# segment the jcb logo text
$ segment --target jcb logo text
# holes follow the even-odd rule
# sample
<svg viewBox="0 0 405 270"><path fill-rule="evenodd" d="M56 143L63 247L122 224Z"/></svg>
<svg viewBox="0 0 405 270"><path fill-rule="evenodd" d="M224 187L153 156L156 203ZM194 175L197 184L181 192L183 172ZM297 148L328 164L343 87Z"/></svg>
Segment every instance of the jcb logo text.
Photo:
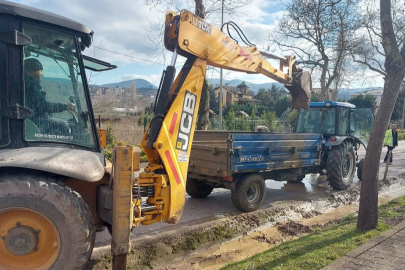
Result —
<svg viewBox="0 0 405 270"><path fill-rule="evenodd" d="M188 150L190 135L192 127L193 120L197 96L188 91L186 91L183 106L180 122L179 130L177 139L176 144L176 149L186 151Z"/></svg>
<svg viewBox="0 0 405 270"><path fill-rule="evenodd" d="M201 19L197 17L193 17L192 22L192 24L206 33L211 35L212 26L208 23Z"/></svg>

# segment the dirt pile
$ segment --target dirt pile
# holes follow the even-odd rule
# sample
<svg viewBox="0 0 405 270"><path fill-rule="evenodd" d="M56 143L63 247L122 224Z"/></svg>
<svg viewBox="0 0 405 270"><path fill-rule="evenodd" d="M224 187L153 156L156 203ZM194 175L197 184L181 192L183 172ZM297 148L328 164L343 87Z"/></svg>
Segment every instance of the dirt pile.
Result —
<svg viewBox="0 0 405 270"><path fill-rule="evenodd" d="M281 225L278 225L277 228L283 235L284 236L298 236L300 235L309 233L313 231L313 227L308 226L298 223L294 221L290 221L286 223Z"/></svg>

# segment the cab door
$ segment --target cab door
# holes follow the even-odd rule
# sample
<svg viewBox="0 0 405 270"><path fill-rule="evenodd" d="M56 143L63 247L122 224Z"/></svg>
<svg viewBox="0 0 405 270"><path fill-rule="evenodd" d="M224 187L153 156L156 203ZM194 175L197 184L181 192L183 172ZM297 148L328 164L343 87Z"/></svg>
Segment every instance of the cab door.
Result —
<svg viewBox="0 0 405 270"><path fill-rule="evenodd" d="M356 108L351 110L350 117L350 136L352 136L359 140L363 144L366 149L368 144L371 133L374 121L374 116L372 108Z"/></svg>

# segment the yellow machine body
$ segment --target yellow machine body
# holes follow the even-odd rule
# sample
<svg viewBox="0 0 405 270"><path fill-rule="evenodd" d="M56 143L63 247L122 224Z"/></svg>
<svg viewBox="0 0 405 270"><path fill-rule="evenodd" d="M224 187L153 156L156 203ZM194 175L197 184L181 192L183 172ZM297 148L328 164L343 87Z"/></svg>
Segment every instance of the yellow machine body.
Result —
<svg viewBox="0 0 405 270"><path fill-rule="evenodd" d="M148 183L153 179L163 185L161 186L157 185L155 189L156 197L148 199L148 202L163 204L155 211L147 213L148 219L142 224L148 224L154 222L159 222L176 223L180 218L182 214L185 202L185 189L190 151L197 119L197 115L206 68L206 61L200 59L196 59L184 83L181 87L167 113L156 141L154 144L155 149L146 148L147 131L141 144L149 160L150 164L140 176L139 180L141 185ZM153 172L162 168L159 164L163 164L166 174L158 174ZM178 86L178 78L172 86L173 89Z"/></svg>

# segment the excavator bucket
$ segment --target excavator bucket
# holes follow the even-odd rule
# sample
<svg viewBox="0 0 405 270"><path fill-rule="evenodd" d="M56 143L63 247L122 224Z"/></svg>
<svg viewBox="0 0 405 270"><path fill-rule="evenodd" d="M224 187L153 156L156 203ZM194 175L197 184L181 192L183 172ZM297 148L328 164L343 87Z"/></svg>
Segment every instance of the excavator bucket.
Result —
<svg viewBox="0 0 405 270"><path fill-rule="evenodd" d="M289 91L292 97L292 101L291 105L292 109L309 108L310 97L311 97L312 84L310 72L306 71L301 71L293 75L293 85L291 86L285 86Z"/></svg>

